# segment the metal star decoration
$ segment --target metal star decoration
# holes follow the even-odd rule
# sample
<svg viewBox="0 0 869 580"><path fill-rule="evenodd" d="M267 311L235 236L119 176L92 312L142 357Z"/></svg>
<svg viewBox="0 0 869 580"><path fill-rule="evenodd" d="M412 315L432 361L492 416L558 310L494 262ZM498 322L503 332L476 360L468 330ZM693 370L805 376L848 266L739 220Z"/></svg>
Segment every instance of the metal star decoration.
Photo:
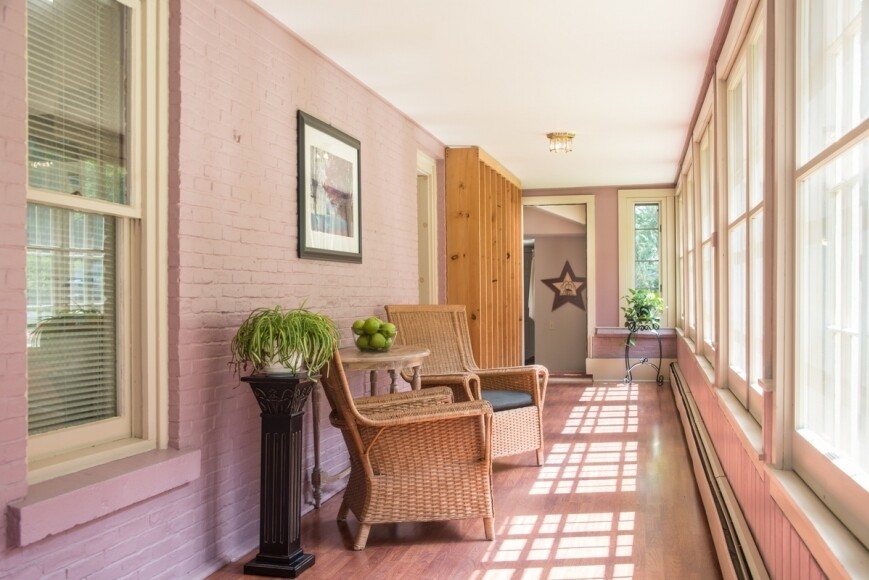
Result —
<svg viewBox="0 0 869 580"><path fill-rule="evenodd" d="M565 264L559 277L540 280L547 286L555 292L555 296L552 308L553 311L565 304L570 303L574 304L584 311L586 308L582 296L582 292L586 286L586 277L577 277L574 273L568 261L565 261Z"/></svg>

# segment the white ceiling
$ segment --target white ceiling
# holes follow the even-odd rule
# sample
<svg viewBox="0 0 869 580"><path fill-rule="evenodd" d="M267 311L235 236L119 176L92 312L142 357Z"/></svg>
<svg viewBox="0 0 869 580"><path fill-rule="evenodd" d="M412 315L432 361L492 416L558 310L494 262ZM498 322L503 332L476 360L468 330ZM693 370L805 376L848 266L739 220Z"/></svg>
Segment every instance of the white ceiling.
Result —
<svg viewBox="0 0 869 580"><path fill-rule="evenodd" d="M419 124L447 146L479 145L520 179L524 188L667 184L674 181L725 0L446 0L424 2L417 0L253 0L299 36ZM546 132L575 131L574 152L567 154L549 153Z"/></svg>

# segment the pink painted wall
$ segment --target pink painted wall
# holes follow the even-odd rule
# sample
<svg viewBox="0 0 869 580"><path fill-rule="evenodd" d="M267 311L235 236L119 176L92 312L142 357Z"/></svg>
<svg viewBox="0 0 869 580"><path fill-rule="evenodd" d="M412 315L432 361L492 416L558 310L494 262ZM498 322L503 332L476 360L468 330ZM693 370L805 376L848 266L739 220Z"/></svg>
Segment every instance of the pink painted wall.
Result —
<svg viewBox="0 0 869 580"><path fill-rule="evenodd" d="M281 304L292 308L302 302L333 317L342 331L343 345L350 345L348 327L354 318L383 313L383 304L417 301L416 152L422 150L437 160L443 160L444 145L245 0L171 0L170 69L169 393L170 447L201 450L201 476L189 484L22 548L10 548L0 541L0 578L166 578L199 577L255 548L258 540L259 412L252 394L228 372L228 347L236 326L253 307ZM0 275L4 280L0 292L0 382L0 507L27 494L25 458L25 167L24 0L0 0ZM299 108L359 139L362 144L362 219L363 265L297 259L296 112ZM322 413L324 467L332 473L347 464L339 434L327 425L325 403ZM307 413L304 437L307 454L303 511L312 509L309 475L312 464L312 417ZM340 481L325 488L327 497L344 487ZM361 393L361 375L353 383Z"/></svg>
<svg viewBox="0 0 869 580"><path fill-rule="evenodd" d="M26 494L26 413L25 352L26 348L25 283L25 223L26 219L25 190L26 171L25 82L25 24L24 1L11 2L0 0L0 385L0 507ZM4 577L7 539L4 508L4 525L0 526L0 577Z"/></svg>
<svg viewBox="0 0 869 580"><path fill-rule="evenodd" d="M770 577L792 580L813 580L826 577L817 562L770 494L768 480L756 468L729 421L725 416L709 383L695 356L683 338L679 337L677 341L678 363L700 411L728 480L737 498L763 558Z"/></svg>

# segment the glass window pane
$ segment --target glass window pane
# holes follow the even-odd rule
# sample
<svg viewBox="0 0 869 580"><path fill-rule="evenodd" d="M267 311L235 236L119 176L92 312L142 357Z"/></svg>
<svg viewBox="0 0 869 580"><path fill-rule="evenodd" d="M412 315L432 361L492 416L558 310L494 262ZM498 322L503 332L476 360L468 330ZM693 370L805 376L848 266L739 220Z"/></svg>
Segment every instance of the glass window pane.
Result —
<svg viewBox="0 0 869 580"><path fill-rule="evenodd" d="M763 201L764 171L764 128L765 110L764 63L765 56L764 45L764 34L761 33L755 41L749 48L749 70L748 103L749 173L750 177L749 196L749 207L753 208Z"/></svg>
<svg viewBox="0 0 869 580"><path fill-rule="evenodd" d="M28 377L29 434L35 434L118 416L115 285L115 218L28 204L28 240L51 240L49 244L27 243ZM39 231L47 225L50 232Z"/></svg>
<svg viewBox="0 0 869 580"><path fill-rule="evenodd" d="M688 327L694 329L696 326L696 315L695 282L695 252L688 252L686 257L687 263L687 275L686 279L687 289L687 305Z"/></svg>
<svg viewBox="0 0 869 580"><path fill-rule="evenodd" d="M715 344L715 329L714 308L715 302L713 278L713 253L711 241L702 246L702 292L703 314L703 340L711 344Z"/></svg>
<svg viewBox="0 0 869 580"><path fill-rule="evenodd" d="M700 177L699 189L700 203L701 235L701 239L705 241L711 236L714 231L713 183L713 176L712 155L710 139L710 131L708 128L704 133L700 143L700 159L699 163Z"/></svg>
<svg viewBox="0 0 869 580"><path fill-rule="evenodd" d="M869 310L866 306L866 298L869 294L869 221L865 217L869 212L869 140L865 140L832 160L799 185L797 216L797 315L796 319L798 355L796 427L826 454L834 453L840 462L846 461L864 473L869 469L869 447L865 443L869 438Z"/></svg>
<svg viewBox="0 0 869 580"><path fill-rule="evenodd" d="M745 213L747 180L746 169L746 147L745 140L746 134L745 127L746 123L745 112L745 86L743 79L739 79L728 91L727 95L728 117L728 133L727 137L728 153L727 161L728 191L728 222L732 222Z"/></svg>
<svg viewBox="0 0 869 580"><path fill-rule="evenodd" d="M130 9L117 2L90 0L54 2L30 0L28 4L28 177L30 187L120 203L127 204L129 159L127 130L129 109L128 67L130 39Z"/></svg>
<svg viewBox="0 0 869 580"><path fill-rule="evenodd" d="M634 252L635 260L634 269L635 273L634 288L643 289L660 292L660 205L656 203L640 203L634 205Z"/></svg>
<svg viewBox="0 0 869 580"><path fill-rule="evenodd" d="M729 240L729 279L728 290L729 302L728 306L729 336L729 360L730 368L742 378L746 378L746 355L747 341L746 318L747 314L746 301L747 284L746 273L747 264L746 245L746 221L741 221L730 231Z"/></svg>
<svg viewBox="0 0 869 580"><path fill-rule="evenodd" d="M867 0L803 0L802 4L799 58L800 84L798 92L800 115L800 129L799 158L803 164L869 117L869 53L869 37L865 28Z"/></svg>
<svg viewBox="0 0 869 580"><path fill-rule="evenodd" d="M749 238L749 262L750 278L749 282L750 312L749 357L750 364L749 381L751 385L758 385L759 380L763 377L763 340L764 318L764 245L763 212L761 211L751 216Z"/></svg>

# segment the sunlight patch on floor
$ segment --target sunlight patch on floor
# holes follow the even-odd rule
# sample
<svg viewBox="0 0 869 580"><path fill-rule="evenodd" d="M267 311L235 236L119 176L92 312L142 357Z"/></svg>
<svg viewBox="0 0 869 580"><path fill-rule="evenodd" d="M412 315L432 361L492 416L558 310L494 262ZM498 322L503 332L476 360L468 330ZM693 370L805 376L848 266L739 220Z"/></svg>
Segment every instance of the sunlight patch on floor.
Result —
<svg viewBox="0 0 869 580"><path fill-rule="evenodd" d="M561 579L607 579L628 580L633 578L635 569L631 560L634 556L636 512L614 512L529 514L513 516L500 524L494 543L482 560L490 564L502 564L507 567L475 572L473 580L528 579L552 580ZM578 441L554 444L547 451L546 459L529 491L529 495L558 495L636 492L638 469L638 441L623 441L639 430L637 385L610 384L587 386L563 426L562 434L571 435L612 435L616 441ZM548 563L539 567L515 566L517 562ZM572 500L567 500L572 507L578 505Z"/></svg>

